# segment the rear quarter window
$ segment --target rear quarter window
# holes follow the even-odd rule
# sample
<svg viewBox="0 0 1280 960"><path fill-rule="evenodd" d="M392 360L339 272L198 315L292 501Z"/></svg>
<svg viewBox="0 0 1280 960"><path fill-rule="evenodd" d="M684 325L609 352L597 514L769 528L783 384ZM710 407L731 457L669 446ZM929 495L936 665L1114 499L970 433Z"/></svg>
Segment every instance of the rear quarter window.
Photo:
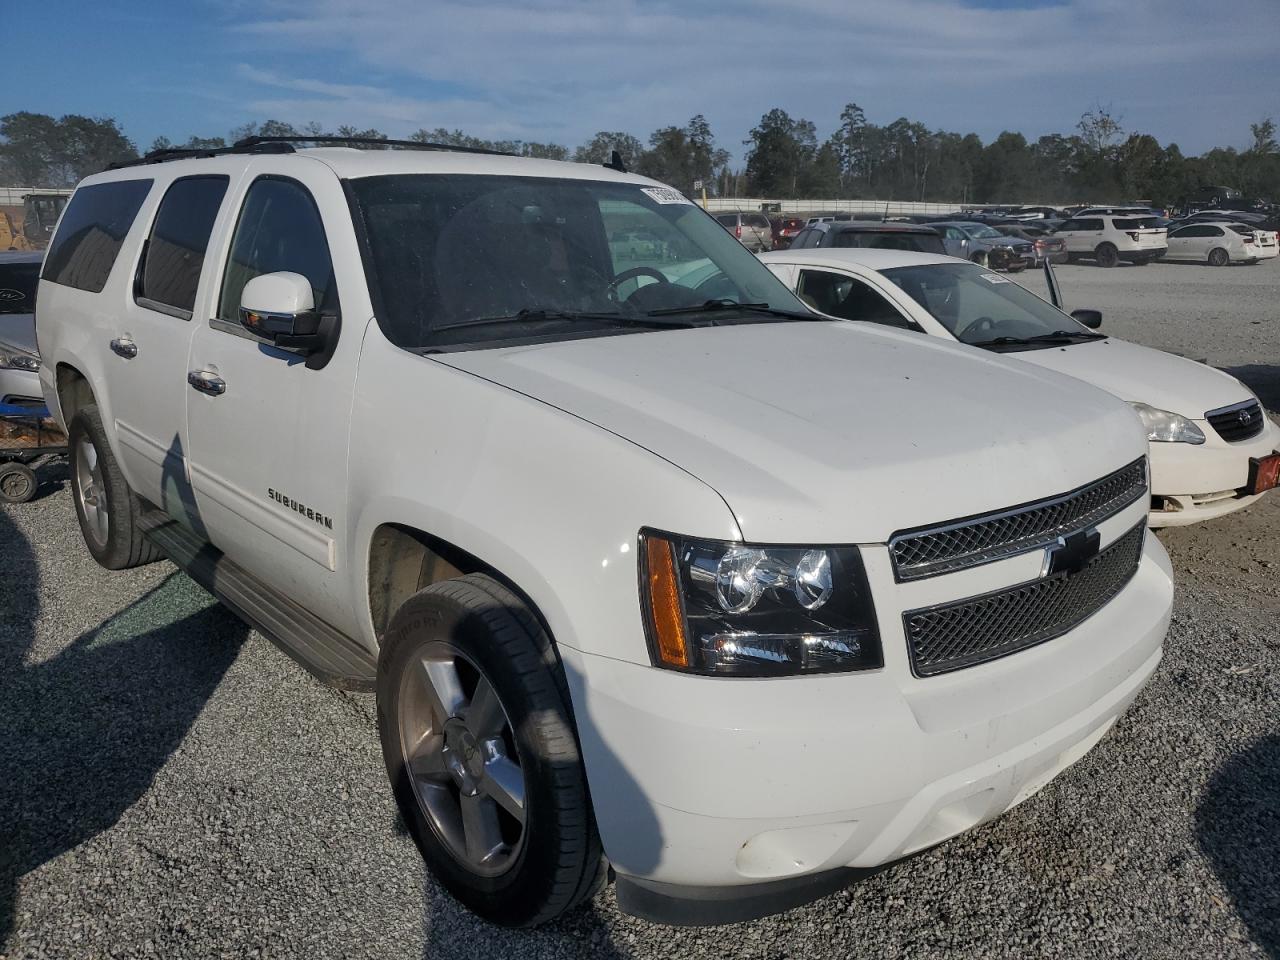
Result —
<svg viewBox="0 0 1280 960"><path fill-rule="evenodd" d="M154 182L150 179L95 184L78 189L67 206L46 256L42 278L51 282L95 293L103 289L125 238Z"/></svg>

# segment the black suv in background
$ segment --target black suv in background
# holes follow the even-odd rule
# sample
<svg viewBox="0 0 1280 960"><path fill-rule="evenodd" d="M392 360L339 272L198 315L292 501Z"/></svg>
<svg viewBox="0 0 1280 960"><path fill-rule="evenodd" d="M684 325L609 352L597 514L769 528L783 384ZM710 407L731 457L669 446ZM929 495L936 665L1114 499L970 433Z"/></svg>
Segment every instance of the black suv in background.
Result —
<svg viewBox="0 0 1280 960"><path fill-rule="evenodd" d="M929 226L905 223L851 220L815 223L799 233L791 243L791 249L820 247L893 249L945 255L946 251L940 233Z"/></svg>

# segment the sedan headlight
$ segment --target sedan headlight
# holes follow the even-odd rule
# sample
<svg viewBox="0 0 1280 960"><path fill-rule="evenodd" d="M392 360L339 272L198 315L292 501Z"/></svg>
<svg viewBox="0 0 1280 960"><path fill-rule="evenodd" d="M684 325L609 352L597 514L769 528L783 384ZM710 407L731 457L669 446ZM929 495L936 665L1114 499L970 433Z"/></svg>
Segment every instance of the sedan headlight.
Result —
<svg viewBox="0 0 1280 960"><path fill-rule="evenodd" d="M1149 441L1168 442L1181 442L1193 444L1201 444L1205 442L1205 435L1195 423L1180 415L1169 411L1159 409L1143 403L1131 402L1132 406L1147 429Z"/></svg>
<svg viewBox="0 0 1280 960"><path fill-rule="evenodd" d="M881 646L864 570L857 547L779 547L685 538L647 531L641 534L641 586L651 657L655 666L707 675L730 676L774 676L864 670L883 666Z"/></svg>
<svg viewBox="0 0 1280 960"><path fill-rule="evenodd" d="M0 342L0 369L12 369L33 372L38 372L40 364L39 356L27 350Z"/></svg>

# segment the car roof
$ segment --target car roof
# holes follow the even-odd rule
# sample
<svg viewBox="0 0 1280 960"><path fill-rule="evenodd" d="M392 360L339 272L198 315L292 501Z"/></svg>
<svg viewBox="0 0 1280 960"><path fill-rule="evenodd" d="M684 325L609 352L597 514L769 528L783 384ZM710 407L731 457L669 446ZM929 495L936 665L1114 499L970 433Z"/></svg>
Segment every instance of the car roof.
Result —
<svg viewBox="0 0 1280 960"><path fill-rule="evenodd" d="M838 221L822 224L815 224L814 227L822 227L829 231L840 232L857 232L872 233L877 232L892 233L932 233L928 225L898 222L850 220L852 221Z"/></svg>
<svg viewBox="0 0 1280 960"><path fill-rule="evenodd" d="M656 181L634 174L621 172L603 165L447 150L409 149L366 149L327 146L298 149L291 153L227 153L206 157L190 157L126 166L91 176L82 183L95 183L138 178L171 171L176 176L185 176L208 169L224 172L241 163L261 160L323 163L341 179L358 179L373 176L403 174L467 174L589 180L635 183L651 186L666 186Z"/></svg>
<svg viewBox="0 0 1280 960"><path fill-rule="evenodd" d="M919 252L873 248L804 248L762 253L758 257L764 262L828 266L836 268L858 265L877 271L898 267L971 262L960 258Z"/></svg>
<svg viewBox="0 0 1280 960"><path fill-rule="evenodd" d="M0 264L17 263L33 263L38 264L42 262L44 255L43 251L4 251L0 253Z"/></svg>

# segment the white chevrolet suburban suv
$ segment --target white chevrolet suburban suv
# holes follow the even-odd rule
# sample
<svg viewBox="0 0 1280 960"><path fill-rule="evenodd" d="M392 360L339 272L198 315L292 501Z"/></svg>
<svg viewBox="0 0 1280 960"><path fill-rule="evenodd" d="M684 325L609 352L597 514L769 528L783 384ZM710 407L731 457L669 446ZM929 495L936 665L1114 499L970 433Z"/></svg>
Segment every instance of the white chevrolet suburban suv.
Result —
<svg viewBox="0 0 1280 960"><path fill-rule="evenodd" d="M398 808L435 877L474 911L503 925L535 925L574 907L612 875L623 911L673 923L725 922L785 909L971 828L1026 800L1102 738L1158 666L1173 586L1166 553L1147 531L1146 433L1128 405L1071 378L949 343L817 318L705 211L664 185L612 168L449 150L366 150L251 140L218 154L165 153L86 179L71 198L43 264L37 319L44 396L69 431L73 498L88 549L107 568L123 568L166 555L325 682L375 690L382 746ZM640 232L644 246L609 241Z"/></svg>

